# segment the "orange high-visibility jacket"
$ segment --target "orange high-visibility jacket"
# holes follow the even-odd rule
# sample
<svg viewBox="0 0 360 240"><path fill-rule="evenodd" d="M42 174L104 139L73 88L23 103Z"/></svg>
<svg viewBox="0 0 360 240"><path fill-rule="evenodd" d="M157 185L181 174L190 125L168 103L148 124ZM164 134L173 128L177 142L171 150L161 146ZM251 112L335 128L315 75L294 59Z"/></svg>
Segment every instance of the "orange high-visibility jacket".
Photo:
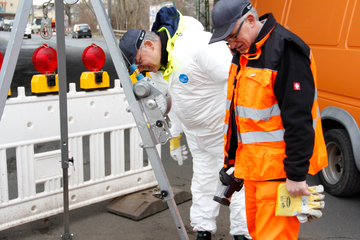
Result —
<svg viewBox="0 0 360 240"><path fill-rule="evenodd" d="M288 178L295 181L305 181L307 173L315 174L327 165L327 157L317 99L317 93L315 63L310 48L298 37L278 24L271 13L260 17L260 21L266 20L254 43L246 54L235 52L229 74L224 134L225 142L225 167L235 164L235 177L247 180L267 180Z"/></svg>

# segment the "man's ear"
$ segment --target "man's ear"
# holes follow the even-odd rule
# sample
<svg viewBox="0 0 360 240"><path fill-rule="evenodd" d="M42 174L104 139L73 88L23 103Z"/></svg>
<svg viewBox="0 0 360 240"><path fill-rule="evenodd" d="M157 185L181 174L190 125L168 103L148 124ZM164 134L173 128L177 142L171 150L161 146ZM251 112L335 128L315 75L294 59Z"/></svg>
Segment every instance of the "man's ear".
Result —
<svg viewBox="0 0 360 240"><path fill-rule="evenodd" d="M145 40L144 45L146 48L150 48L150 49L154 50L154 46L155 47L153 42L149 40Z"/></svg>
<svg viewBox="0 0 360 240"><path fill-rule="evenodd" d="M250 13L247 17L247 19L248 23L252 26L250 27L254 27L256 22L256 21L255 17L251 14Z"/></svg>

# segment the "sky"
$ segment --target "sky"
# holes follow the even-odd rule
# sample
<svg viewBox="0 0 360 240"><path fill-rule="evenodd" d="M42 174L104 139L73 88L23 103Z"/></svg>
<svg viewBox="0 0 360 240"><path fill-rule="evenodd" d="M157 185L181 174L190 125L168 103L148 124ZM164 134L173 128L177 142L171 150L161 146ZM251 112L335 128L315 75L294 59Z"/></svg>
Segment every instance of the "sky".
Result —
<svg viewBox="0 0 360 240"><path fill-rule="evenodd" d="M44 2L48 2L48 0L33 0L33 5L42 5Z"/></svg>

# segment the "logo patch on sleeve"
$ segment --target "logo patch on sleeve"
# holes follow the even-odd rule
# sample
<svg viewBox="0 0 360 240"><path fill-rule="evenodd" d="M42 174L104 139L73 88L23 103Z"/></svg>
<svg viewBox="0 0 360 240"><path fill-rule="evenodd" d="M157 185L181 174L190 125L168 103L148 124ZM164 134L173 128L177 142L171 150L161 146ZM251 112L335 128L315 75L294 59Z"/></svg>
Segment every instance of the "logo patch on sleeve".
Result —
<svg viewBox="0 0 360 240"><path fill-rule="evenodd" d="M179 79L179 81L183 83L187 83L189 80L188 76L184 74L180 74Z"/></svg>
<svg viewBox="0 0 360 240"><path fill-rule="evenodd" d="M300 83L298 82L294 82L294 90L301 90L300 85Z"/></svg>

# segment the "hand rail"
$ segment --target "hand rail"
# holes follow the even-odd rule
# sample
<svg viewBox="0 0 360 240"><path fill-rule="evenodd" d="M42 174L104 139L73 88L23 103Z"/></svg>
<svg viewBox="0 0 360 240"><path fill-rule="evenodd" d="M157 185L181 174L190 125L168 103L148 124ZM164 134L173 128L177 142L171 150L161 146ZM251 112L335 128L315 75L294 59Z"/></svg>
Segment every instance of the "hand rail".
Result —
<svg viewBox="0 0 360 240"><path fill-rule="evenodd" d="M121 37L120 38L128 31L124 30L116 30L114 29L113 31L115 36L117 37Z"/></svg>

